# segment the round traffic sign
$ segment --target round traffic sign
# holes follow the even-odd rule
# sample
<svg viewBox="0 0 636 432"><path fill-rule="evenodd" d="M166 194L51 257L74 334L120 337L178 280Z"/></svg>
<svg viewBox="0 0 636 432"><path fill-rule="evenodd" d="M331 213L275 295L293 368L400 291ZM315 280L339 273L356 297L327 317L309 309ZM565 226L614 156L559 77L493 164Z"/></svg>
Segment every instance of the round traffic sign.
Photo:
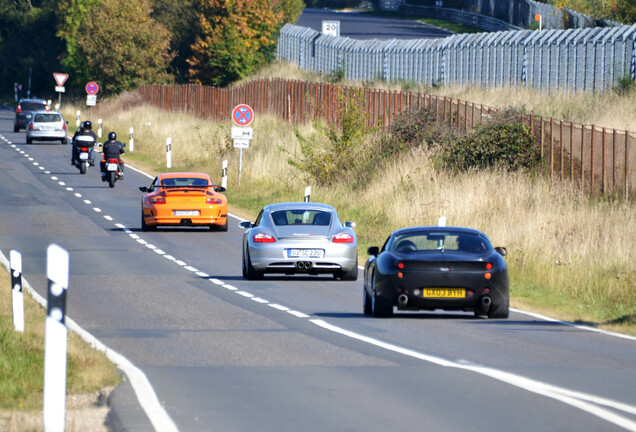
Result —
<svg viewBox="0 0 636 432"><path fill-rule="evenodd" d="M86 84L86 90L87 94L92 95L94 95L98 93L99 89L99 87L97 83L93 82L90 82Z"/></svg>
<svg viewBox="0 0 636 432"><path fill-rule="evenodd" d="M247 126L253 121L254 117L254 113L251 107L244 104L240 104L235 107L232 112L232 118L235 123L239 126Z"/></svg>

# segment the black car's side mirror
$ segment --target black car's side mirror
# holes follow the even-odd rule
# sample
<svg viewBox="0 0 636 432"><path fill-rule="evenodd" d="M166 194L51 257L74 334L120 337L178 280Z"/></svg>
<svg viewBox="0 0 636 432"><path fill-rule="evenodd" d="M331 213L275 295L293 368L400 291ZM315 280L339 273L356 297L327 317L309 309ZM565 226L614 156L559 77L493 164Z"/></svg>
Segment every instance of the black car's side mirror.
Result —
<svg viewBox="0 0 636 432"><path fill-rule="evenodd" d="M370 246L372 247L368 247L367 251L368 255L375 256L379 255L380 251L378 246Z"/></svg>
<svg viewBox="0 0 636 432"><path fill-rule="evenodd" d="M496 247L494 248L496 252L503 256L506 256L507 254L507 249L504 247Z"/></svg>
<svg viewBox="0 0 636 432"><path fill-rule="evenodd" d="M238 226L245 229L252 228L253 226L253 224L249 221L243 221L239 222Z"/></svg>

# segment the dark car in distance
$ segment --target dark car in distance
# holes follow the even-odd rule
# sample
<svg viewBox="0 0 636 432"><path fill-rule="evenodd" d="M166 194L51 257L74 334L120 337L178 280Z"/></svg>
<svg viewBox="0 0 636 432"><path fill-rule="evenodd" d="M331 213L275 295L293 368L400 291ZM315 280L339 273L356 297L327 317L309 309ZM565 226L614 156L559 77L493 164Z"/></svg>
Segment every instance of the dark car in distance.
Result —
<svg viewBox="0 0 636 432"><path fill-rule="evenodd" d="M504 256L508 253L504 247L493 247L485 234L475 229L458 227L425 226L399 229L390 234L381 250L378 246L368 247L369 258L364 269L363 304L364 314L376 317L387 317L393 315L393 308L406 311L435 310L471 311L476 316L504 319L509 317L509 278L507 265Z"/></svg>
<svg viewBox="0 0 636 432"><path fill-rule="evenodd" d="M25 130L32 118L33 112L40 111L49 111L49 106L46 100L40 99L21 99L15 111L14 128L14 132L19 132L21 128Z"/></svg>

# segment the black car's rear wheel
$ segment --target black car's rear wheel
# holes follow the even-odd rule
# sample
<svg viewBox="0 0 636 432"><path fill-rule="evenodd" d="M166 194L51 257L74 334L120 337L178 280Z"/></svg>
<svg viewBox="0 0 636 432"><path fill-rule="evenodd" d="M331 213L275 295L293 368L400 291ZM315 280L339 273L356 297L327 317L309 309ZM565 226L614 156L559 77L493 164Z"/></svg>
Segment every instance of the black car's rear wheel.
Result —
<svg viewBox="0 0 636 432"><path fill-rule="evenodd" d="M371 307L372 317L389 317L393 315L393 304L383 297L378 295L375 288L375 274L372 280L372 293L371 298L372 302Z"/></svg>
<svg viewBox="0 0 636 432"><path fill-rule="evenodd" d="M370 296L366 288L367 287L363 287L363 313L368 316L372 314L372 301Z"/></svg>
<svg viewBox="0 0 636 432"><path fill-rule="evenodd" d="M488 318L493 319L507 319L509 316L509 297L507 294L504 299L497 303L493 301L488 311Z"/></svg>

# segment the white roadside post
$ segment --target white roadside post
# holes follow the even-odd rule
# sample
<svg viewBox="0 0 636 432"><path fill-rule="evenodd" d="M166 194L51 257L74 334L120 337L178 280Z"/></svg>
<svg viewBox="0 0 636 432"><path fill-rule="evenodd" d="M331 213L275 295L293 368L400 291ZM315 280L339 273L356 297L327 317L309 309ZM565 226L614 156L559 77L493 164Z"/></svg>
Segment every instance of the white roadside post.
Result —
<svg viewBox="0 0 636 432"><path fill-rule="evenodd" d="M80 115L81 113L79 109L76 113L76 126L79 127L80 125Z"/></svg>
<svg viewBox="0 0 636 432"><path fill-rule="evenodd" d="M45 330L44 394L43 403L43 419L45 432L63 432L65 428L65 411L67 360L67 336L68 332L65 322L66 296L69 279L69 255L67 251L55 244L51 244L47 250L47 271L48 283L47 314Z"/></svg>
<svg viewBox="0 0 636 432"><path fill-rule="evenodd" d="M166 141L166 148L167 168L171 168L171 137L168 137Z"/></svg>
<svg viewBox="0 0 636 432"><path fill-rule="evenodd" d="M222 181L221 186L226 189L227 189L227 173L228 161L226 160L224 160L222 166Z"/></svg>
<svg viewBox="0 0 636 432"><path fill-rule="evenodd" d="M22 260L21 253L11 249L10 254L11 280L12 292L12 304L14 328L19 332L24 332L24 298L22 288Z"/></svg>
<svg viewBox="0 0 636 432"><path fill-rule="evenodd" d="M131 153L134 149L134 140L133 136L134 132L134 128L132 126L129 131L130 136L129 143L129 150Z"/></svg>
<svg viewBox="0 0 636 432"><path fill-rule="evenodd" d="M304 202L309 202L310 200L311 190L311 186L307 186L305 189L304 196Z"/></svg>
<svg viewBox="0 0 636 432"><path fill-rule="evenodd" d="M102 136L102 118L98 119L98 138L101 138Z"/></svg>

